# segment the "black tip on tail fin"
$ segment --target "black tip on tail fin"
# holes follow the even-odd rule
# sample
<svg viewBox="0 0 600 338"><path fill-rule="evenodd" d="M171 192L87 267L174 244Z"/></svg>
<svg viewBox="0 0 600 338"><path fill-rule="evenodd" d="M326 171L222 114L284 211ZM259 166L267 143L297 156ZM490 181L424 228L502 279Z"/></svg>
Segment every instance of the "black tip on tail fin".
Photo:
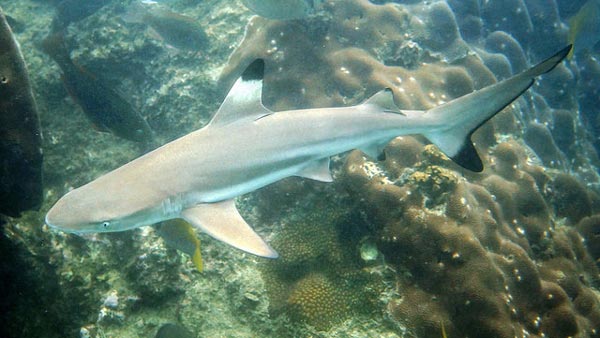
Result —
<svg viewBox="0 0 600 338"><path fill-rule="evenodd" d="M482 162L471 141L471 136L474 131L516 99L534 83L535 78L552 70L566 57L572 47L568 46L554 55L525 71L502 81L471 93L434 108L425 113L438 123L439 127L423 134L443 152L461 166L472 171L479 172L483 170Z"/></svg>
<svg viewBox="0 0 600 338"><path fill-rule="evenodd" d="M470 137L468 137L461 147L459 151L454 156L450 156L452 160L459 165L464 168L474 172L482 172L484 168L482 161L477 152L472 142Z"/></svg>
<svg viewBox="0 0 600 338"><path fill-rule="evenodd" d="M264 76L264 73L265 63L263 59L256 59L246 68L241 77L243 81L262 80Z"/></svg>

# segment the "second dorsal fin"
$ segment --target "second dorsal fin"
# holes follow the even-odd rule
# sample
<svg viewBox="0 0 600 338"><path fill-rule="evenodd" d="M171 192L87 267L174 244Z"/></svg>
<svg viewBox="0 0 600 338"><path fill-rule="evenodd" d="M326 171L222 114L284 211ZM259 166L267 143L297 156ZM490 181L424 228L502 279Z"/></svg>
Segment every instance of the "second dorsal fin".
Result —
<svg viewBox="0 0 600 338"><path fill-rule="evenodd" d="M365 101L364 100L363 104L373 104L385 109L386 111L395 112L400 111L394 102L393 92L390 88L386 88L381 90L373 95Z"/></svg>

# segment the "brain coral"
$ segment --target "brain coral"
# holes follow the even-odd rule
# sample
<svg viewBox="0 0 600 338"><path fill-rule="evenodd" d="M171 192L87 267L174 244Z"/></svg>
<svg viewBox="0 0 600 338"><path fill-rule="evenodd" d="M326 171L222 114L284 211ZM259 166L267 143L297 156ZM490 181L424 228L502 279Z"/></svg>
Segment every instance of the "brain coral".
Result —
<svg viewBox="0 0 600 338"><path fill-rule="evenodd" d="M341 289L326 277L320 274L310 274L299 280L293 287L289 295L287 302L293 316L312 325L318 329L326 329L331 325L342 320L348 315L349 305L347 300L348 298Z"/></svg>
<svg viewBox="0 0 600 338"><path fill-rule="evenodd" d="M280 259L266 262L261 268L266 284L270 302L270 313L275 314L285 313L294 321L306 323L318 330L325 330L359 312L367 313L373 310L379 296L378 292L383 288L381 278L360 269L361 265L356 248L359 246L358 240L364 236L364 225L353 216L338 212L343 208L338 199L329 199L329 195L320 193L319 189L310 186L303 189L305 196L315 195L312 202L319 206L306 215L292 213L280 220L286 224L276 233L271 242L272 246L280 253ZM274 196L269 192L263 191L260 198L266 201L273 201Z"/></svg>

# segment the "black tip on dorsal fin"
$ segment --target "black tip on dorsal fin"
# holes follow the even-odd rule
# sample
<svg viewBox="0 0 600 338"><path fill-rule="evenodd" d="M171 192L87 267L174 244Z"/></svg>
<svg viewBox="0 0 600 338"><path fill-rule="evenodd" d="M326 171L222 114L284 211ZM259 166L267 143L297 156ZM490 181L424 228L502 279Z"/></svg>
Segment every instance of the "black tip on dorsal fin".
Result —
<svg viewBox="0 0 600 338"><path fill-rule="evenodd" d="M265 63L263 59L256 59L246 68L241 77L243 81L262 80L264 75L264 73Z"/></svg>
<svg viewBox="0 0 600 338"><path fill-rule="evenodd" d="M222 125L242 119L248 119L255 120L273 113L262 105L262 96L263 78L265 67L265 62L261 59L256 59L246 67L241 76L237 79L211 121L210 125L214 127L218 125Z"/></svg>

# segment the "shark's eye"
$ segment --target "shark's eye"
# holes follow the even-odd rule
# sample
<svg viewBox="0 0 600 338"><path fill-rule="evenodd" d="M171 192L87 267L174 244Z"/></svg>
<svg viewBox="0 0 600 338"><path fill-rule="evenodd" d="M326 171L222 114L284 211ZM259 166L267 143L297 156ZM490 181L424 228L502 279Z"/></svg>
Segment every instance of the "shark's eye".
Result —
<svg viewBox="0 0 600 338"><path fill-rule="evenodd" d="M109 221L105 221L101 223L102 227L104 228L108 228L110 226L110 222Z"/></svg>

